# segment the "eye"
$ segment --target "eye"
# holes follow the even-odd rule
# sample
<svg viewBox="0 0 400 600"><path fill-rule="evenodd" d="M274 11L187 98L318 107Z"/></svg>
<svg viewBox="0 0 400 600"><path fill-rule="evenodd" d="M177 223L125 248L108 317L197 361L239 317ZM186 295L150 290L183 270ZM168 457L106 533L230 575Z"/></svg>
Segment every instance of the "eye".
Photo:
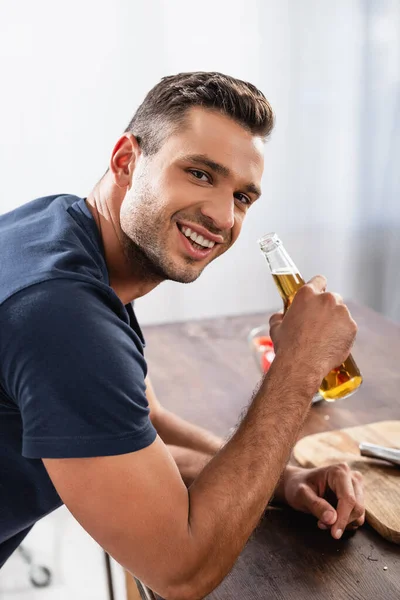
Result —
<svg viewBox="0 0 400 600"><path fill-rule="evenodd" d="M252 200L247 196L244 194L240 193L236 193L235 196L236 200L237 199L243 204L247 206L249 206L252 204Z"/></svg>
<svg viewBox="0 0 400 600"><path fill-rule="evenodd" d="M211 183L211 178L208 174L203 171L195 169L189 169L188 171L197 179L201 181L207 182Z"/></svg>

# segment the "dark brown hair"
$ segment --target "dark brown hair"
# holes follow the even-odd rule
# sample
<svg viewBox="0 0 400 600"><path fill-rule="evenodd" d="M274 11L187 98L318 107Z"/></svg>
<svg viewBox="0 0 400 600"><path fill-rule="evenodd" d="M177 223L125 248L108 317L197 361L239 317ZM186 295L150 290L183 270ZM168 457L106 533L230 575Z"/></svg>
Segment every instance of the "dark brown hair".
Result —
<svg viewBox="0 0 400 600"><path fill-rule="evenodd" d="M145 155L157 153L165 138L172 129L184 124L185 117L189 108L197 106L215 110L231 118L253 134L265 140L272 130L274 123L274 116L271 106L261 91L250 83L216 72L189 72L162 78L160 82L151 89L131 120L125 131L130 132L136 137Z"/></svg>

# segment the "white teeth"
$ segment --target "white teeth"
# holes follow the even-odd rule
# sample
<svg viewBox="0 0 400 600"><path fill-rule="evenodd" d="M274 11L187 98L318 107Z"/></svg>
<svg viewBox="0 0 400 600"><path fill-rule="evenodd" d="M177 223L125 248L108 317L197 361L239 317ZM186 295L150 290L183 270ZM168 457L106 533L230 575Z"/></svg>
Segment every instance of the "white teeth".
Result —
<svg viewBox="0 0 400 600"><path fill-rule="evenodd" d="M181 230L184 235L189 238L193 241L202 246L206 248L212 248L215 244L215 242L208 239L198 234L194 231L187 227L182 227Z"/></svg>

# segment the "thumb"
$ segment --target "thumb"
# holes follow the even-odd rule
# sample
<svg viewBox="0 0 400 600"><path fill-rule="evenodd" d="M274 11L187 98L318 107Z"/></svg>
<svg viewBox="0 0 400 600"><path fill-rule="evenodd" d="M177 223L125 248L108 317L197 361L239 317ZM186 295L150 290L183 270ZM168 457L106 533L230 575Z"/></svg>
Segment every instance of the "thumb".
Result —
<svg viewBox="0 0 400 600"><path fill-rule="evenodd" d="M329 527L335 523L337 519L337 513L333 506L323 498L319 497L312 488L307 488L304 494L303 501L306 509L318 519L318 526L323 529Z"/></svg>
<svg viewBox="0 0 400 600"><path fill-rule="evenodd" d="M274 336L276 335L277 331L277 330L281 324L283 319L283 313L276 313L271 316L269 321L270 329L270 335L274 342Z"/></svg>

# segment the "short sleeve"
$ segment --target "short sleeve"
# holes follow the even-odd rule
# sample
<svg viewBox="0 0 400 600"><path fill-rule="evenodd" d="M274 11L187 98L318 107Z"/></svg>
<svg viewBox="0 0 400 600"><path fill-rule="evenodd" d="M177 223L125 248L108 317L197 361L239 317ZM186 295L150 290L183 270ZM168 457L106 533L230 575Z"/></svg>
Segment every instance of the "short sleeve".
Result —
<svg viewBox="0 0 400 600"><path fill-rule="evenodd" d="M148 403L145 394L146 365L140 338L130 326L128 312L110 288L73 279L54 279L33 285L19 292L5 302L0 308L0 371L5 390L18 406L21 413L23 430L22 453L26 458L59 458L100 456L122 454L142 449L154 441L156 432L150 420Z"/></svg>

